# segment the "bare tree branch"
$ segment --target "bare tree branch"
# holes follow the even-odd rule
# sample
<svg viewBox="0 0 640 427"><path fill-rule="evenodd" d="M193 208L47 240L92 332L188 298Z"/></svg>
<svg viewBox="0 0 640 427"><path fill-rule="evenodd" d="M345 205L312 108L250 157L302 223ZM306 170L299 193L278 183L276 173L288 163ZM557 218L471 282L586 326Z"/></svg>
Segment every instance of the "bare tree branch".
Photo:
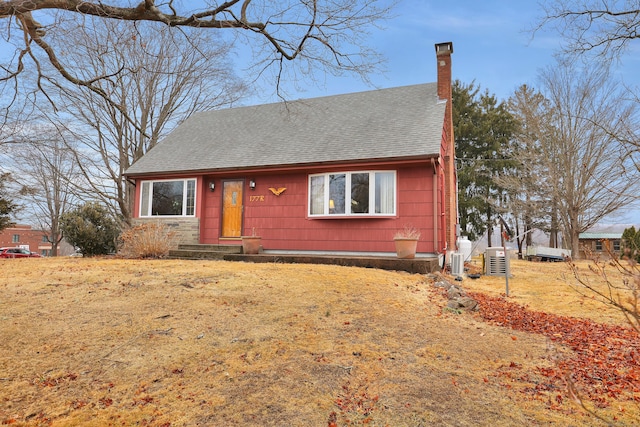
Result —
<svg viewBox="0 0 640 427"><path fill-rule="evenodd" d="M638 104L625 101L625 95L615 80L611 78L606 67L595 67L580 69L575 62L565 62L545 70L541 75L545 95L550 105L550 122L555 132L542 146L544 158L548 160L542 178L552 183L555 199L559 201L559 217L565 238L569 239L569 248L578 254L578 236L606 216L626 207L633 201L640 190L637 170L633 170L628 155L628 139L633 138L628 129L638 129L639 117Z"/></svg>
<svg viewBox="0 0 640 427"><path fill-rule="evenodd" d="M544 27L553 27L567 40L564 49L565 53L580 54L593 52L607 59L618 59L628 48L630 43L640 38L640 5L637 1L601 0L578 1L574 0L548 0L542 4L544 14L534 30L534 33Z"/></svg>
<svg viewBox="0 0 640 427"><path fill-rule="evenodd" d="M5 73L0 79L16 79L25 69L25 56L30 55L39 69L37 57L32 49L32 43L45 53L47 59L61 76L71 83L88 89L108 100L108 94L95 84L97 80L107 78L100 75L83 78L70 72L68 64L64 64L46 39L58 30L56 24L63 18L79 21L83 17L90 17L135 22L149 22L172 27L199 29L228 29L252 37L249 43L258 55L253 65L279 64L275 74L278 81L282 77L284 61L292 61L299 58L304 62L319 64L320 68L334 73L343 72L353 72L364 78L378 62L376 54L364 47L368 28L387 16L395 0L363 0L356 2L349 0L285 0L279 3L268 0L231 0L218 4L205 2L205 9L198 9L190 5L179 13L173 1L159 3L153 0L143 0L136 6L122 7L123 1L37 0L13 0L0 2L0 21L3 17L7 28L6 41L13 40L18 45L12 30L14 23L23 35L22 47L18 56L13 63L0 65ZM46 13L41 20L48 25L40 25L33 13Z"/></svg>
<svg viewBox="0 0 640 427"><path fill-rule="evenodd" d="M573 275L578 282L573 288L580 294L597 300L607 305L611 305L622 313L631 327L640 333L640 265L632 258L620 258L619 254L613 253L607 246L607 254L608 260L600 260L590 253L587 255L590 260L589 268L597 277L592 283L573 261L568 263ZM622 276L622 283L614 283L609 276L609 271L614 271Z"/></svg>
<svg viewBox="0 0 640 427"><path fill-rule="evenodd" d="M72 70L80 76L103 75L111 77L94 82L113 102L109 102L93 92L77 91L75 85L54 83L46 89L57 96L56 100L64 113L74 117L74 128L69 130L83 146L74 151L83 179L83 188L111 208L115 217L129 224L133 187L124 181L123 172L158 143L169 131L196 111L212 109L231 104L245 94L245 87L230 70L228 59L229 46L204 33L191 34L188 38L167 28L140 22L135 29L118 21L98 21L90 31L75 27L72 22L68 34L72 34L77 43L65 49L67 62L77 64ZM65 38L53 38L62 50Z"/></svg>

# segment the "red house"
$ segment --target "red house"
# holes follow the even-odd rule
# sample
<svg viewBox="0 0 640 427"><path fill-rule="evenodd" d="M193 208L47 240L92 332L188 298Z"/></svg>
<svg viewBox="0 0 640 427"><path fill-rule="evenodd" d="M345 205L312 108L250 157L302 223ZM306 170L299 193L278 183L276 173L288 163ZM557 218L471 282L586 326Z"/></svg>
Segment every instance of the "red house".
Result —
<svg viewBox="0 0 640 427"><path fill-rule="evenodd" d="M436 256L455 249L457 210L454 140L451 113L451 64L452 42L435 45L439 82L295 101L196 113L127 170L127 179L135 181L136 193L134 210L136 222L164 220L179 234L182 244L240 244L242 235L260 234L265 252L356 253L394 254L393 235L408 224L422 231L417 253Z"/></svg>

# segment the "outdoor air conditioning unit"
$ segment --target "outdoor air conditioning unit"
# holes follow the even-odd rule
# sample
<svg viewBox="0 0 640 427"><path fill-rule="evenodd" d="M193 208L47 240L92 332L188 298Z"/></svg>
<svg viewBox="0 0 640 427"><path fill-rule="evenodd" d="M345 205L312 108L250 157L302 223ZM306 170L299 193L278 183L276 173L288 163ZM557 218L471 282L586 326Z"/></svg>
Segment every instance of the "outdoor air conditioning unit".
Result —
<svg viewBox="0 0 640 427"><path fill-rule="evenodd" d="M505 276L507 273L509 260L508 255L503 247L490 247L486 249L485 260L485 267L486 275L493 276Z"/></svg>
<svg viewBox="0 0 640 427"><path fill-rule="evenodd" d="M451 253L451 274L455 276L462 276L464 273L464 254L460 253Z"/></svg>

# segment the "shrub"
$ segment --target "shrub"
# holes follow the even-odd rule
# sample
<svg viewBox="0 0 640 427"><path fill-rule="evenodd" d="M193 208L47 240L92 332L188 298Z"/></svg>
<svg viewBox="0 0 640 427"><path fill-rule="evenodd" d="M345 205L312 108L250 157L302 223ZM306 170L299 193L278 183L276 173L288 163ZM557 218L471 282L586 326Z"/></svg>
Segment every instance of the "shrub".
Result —
<svg viewBox="0 0 640 427"><path fill-rule="evenodd" d="M119 254L127 258L161 258L167 256L169 251L173 245L176 233L172 231L165 225L161 223L146 223L131 228L123 232L120 237L121 244Z"/></svg>
<svg viewBox="0 0 640 427"><path fill-rule="evenodd" d="M636 231L635 227L632 227L625 229L622 235L621 254L621 258L626 259L635 260L636 262L640 262L640 231Z"/></svg>
<svg viewBox="0 0 640 427"><path fill-rule="evenodd" d="M116 239L119 234L119 228L116 222L110 215L106 208L95 202L90 202L62 215L61 218L61 229L67 241L71 244L79 248L84 256L90 256L110 254L115 252L115 245Z"/></svg>

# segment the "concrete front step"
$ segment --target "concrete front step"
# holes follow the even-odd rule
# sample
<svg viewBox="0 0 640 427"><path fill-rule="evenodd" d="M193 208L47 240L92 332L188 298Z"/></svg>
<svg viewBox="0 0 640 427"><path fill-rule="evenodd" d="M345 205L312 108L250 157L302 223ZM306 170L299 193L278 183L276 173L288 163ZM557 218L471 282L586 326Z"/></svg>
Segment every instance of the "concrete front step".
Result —
<svg viewBox="0 0 640 427"><path fill-rule="evenodd" d="M223 252L205 251L198 251L184 250L178 249L176 250L170 250L168 256L169 258L188 259L200 259L219 260L223 260L227 253Z"/></svg>
<svg viewBox="0 0 640 427"><path fill-rule="evenodd" d="M184 244L186 245L179 245L178 249L172 250L169 251L169 257L174 258L197 259L206 259L223 260L225 255L230 254L242 254L242 245L200 245L196 244L190 245Z"/></svg>
<svg viewBox="0 0 640 427"><path fill-rule="evenodd" d="M204 251L208 251L230 253L242 253L242 245L239 244L235 245L231 245L197 244L182 244L178 246L178 250Z"/></svg>
<svg viewBox="0 0 640 427"><path fill-rule="evenodd" d="M273 254L263 253L255 255L243 254L241 245L180 245L178 249L169 251L169 258L239 261L262 263L294 263L327 264L373 268L389 270L406 271L411 273L426 274L440 270L438 257L407 259L400 259L395 257L373 256L347 256L338 254L332 255L281 254Z"/></svg>

